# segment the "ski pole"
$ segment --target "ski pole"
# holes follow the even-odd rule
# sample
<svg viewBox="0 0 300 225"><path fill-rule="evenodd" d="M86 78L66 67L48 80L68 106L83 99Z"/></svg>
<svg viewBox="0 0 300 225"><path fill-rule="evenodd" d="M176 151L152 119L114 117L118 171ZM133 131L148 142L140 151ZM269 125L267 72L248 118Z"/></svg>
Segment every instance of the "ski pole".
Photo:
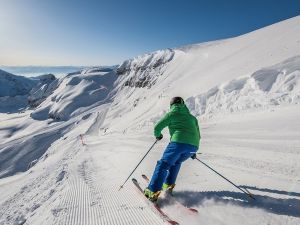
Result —
<svg viewBox="0 0 300 225"><path fill-rule="evenodd" d="M156 138L156 140L153 144L149 149L147 152L137 165L134 169L130 174L123 184L120 186L119 191L122 187L123 189L123 187L130 177L138 167L140 164L151 150L157 142L158 141Z"/></svg>
<svg viewBox="0 0 300 225"><path fill-rule="evenodd" d="M245 191L239 187L231 181L218 172L202 161L200 159L196 158L194 159L198 160L198 161L203 164L217 174L230 183L244 193L249 197L254 200L255 200L255 199L251 193L245 188L246 191Z"/></svg>

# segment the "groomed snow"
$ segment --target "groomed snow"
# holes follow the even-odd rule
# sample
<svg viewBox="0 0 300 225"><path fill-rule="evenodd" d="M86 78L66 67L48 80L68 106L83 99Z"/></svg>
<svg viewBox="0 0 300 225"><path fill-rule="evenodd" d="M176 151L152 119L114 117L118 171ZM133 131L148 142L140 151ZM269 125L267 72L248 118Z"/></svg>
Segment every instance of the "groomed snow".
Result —
<svg viewBox="0 0 300 225"><path fill-rule="evenodd" d="M118 192L120 186L154 141L153 132L154 123L167 111L170 98L177 95L184 97L193 114L197 116L201 127L202 139L198 157L238 185L247 189L255 195L256 201L252 200L197 161L189 160L183 164L176 184L175 197L185 205L198 209L199 215L190 215L177 208L174 204L163 199L159 203L167 214L181 224L201 224L205 225L230 224L291 224L300 224L300 123L299 88L300 16L235 38L146 54L124 62L116 72L88 70L84 73L75 73L60 79L56 89L37 108L18 114L0 114L0 224L28 224L32 225L51 224L164 224L163 220L139 197L130 181ZM155 165L168 142L168 132L164 131L164 139L157 144L133 175L145 186L140 176L143 172L151 177Z"/></svg>

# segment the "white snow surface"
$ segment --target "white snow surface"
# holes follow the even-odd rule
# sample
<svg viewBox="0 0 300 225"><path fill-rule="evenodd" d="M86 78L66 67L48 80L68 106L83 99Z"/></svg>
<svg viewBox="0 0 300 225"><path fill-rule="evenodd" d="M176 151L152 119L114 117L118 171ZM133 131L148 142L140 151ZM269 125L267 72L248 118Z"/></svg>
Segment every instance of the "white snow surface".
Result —
<svg viewBox="0 0 300 225"><path fill-rule="evenodd" d="M206 92L196 96L188 98L186 102L192 112L197 116L210 117L220 114L254 110L260 108L267 109L279 105L300 104L300 56L296 56L274 66L258 70L248 77L241 77L212 88Z"/></svg>
<svg viewBox="0 0 300 225"><path fill-rule="evenodd" d="M0 97L8 96L13 97L19 95L24 95L28 94L30 90L34 87L37 82L37 81L21 76L14 75L5 71L1 70L0 71Z"/></svg>
<svg viewBox="0 0 300 225"><path fill-rule="evenodd" d="M30 90L28 98L28 102L31 107L35 107L41 104L47 97L53 93L53 92L57 87L58 81L53 74L46 74L41 76L34 78L39 80L38 84Z"/></svg>
<svg viewBox="0 0 300 225"><path fill-rule="evenodd" d="M247 196L197 161L189 160L182 165L174 192L175 198L185 205L198 209L198 215L188 214L171 201L161 198L159 204L166 213L180 224L201 224L206 225L233 224L300 224L300 91L299 87L300 65L300 17L296 17L235 38L159 51L125 61L116 71L98 71L94 68L60 78L55 89L35 110L28 110L23 113L0 114L0 225L23 224L30 225L57 224L166 224L138 194L130 180L118 191L120 186L154 142L153 125L168 109L169 101L172 96L182 96L193 114L197 117L200 124L202 137L198 157L209 165L241 187L246 188L254 194L256 200L252 201ZM168 142L168 131L164 130L164 139L156 145L133 175L145 187L140 174L151 176L156 163Z"/></svg>
<svg viewBox="0 0 300 225"><path fill-rule="evenodd" d="M54 92L47 97L47 98L35 111L31 113L31 117L38 120L43 120L49 118L49 117L58 120L66 120L75 115L82 112L86 111L89 107L99 105L109 100L109 94L117 77L114 71L104 72L95 72L95 70L91 70L89 74L87 70L79 74L71 74L59 79L58 82L52 83L50 88L47 88ZM42 87L39 89L41 93L45 93L45 91L40 90L44 87Z"/></svg>
<svg viewBox="0 0 300 225"><path fill-rule="evenodd" d="M56 79L54 75L50 74L47 74L31 78L15 75L2 70L0 70L0 113L12 113L21 112L25 110L28 106L34 107L38 105L48 96L52 93L54 85Z"/></svg>

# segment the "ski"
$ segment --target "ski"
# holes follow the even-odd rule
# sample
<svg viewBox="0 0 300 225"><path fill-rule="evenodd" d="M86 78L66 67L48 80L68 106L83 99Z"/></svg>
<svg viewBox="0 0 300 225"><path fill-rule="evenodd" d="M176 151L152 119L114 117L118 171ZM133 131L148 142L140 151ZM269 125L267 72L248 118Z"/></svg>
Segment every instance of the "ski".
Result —
<svg viewBox="0 0 300 225"><path fill-rule="evenodd" d="M179 223L171 219L170 218L166 213L162 211L162 210L156 202L152 202L144 196L144 194L143 190L140 185L138 181L134 178L132 178L132 181L133 183L137 188L139 192L144 198L149 206L165 221L172 225L179 225Z"/></svg>
<svg viewBox="0 0 300 225"><path fill-rule="evenodd" d="M197 214L198 212L198 210L193 208L188 207L184 205L180 202L177 200L176 199L173 195L167 192L165 192L166 197L168 197L172 199L178 206L183 208L189 212L194 213L192 214ZM149 178L144 174L142 174L142 178L146 181L144 182L147 182L147 185L150 181Z"/></svg>

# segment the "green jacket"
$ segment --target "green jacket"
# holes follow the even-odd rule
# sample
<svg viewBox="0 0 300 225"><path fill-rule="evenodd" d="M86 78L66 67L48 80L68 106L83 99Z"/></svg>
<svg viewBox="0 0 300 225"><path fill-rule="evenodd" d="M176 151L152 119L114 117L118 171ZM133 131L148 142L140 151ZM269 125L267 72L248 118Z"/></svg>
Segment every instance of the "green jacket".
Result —
<svg viewBox="0 0 300 225"><path fill-rule="evenodd" d="M171 106L170 111L155 125L154 129L154 133L155 137L159 137L161 135L161 131L166 127L168 127L172 142L176 142L181 143L190 144L199 148L200 137L201 138L197 119L192 115L190 113L187 107L183 104L175 104Z"/></svg>

